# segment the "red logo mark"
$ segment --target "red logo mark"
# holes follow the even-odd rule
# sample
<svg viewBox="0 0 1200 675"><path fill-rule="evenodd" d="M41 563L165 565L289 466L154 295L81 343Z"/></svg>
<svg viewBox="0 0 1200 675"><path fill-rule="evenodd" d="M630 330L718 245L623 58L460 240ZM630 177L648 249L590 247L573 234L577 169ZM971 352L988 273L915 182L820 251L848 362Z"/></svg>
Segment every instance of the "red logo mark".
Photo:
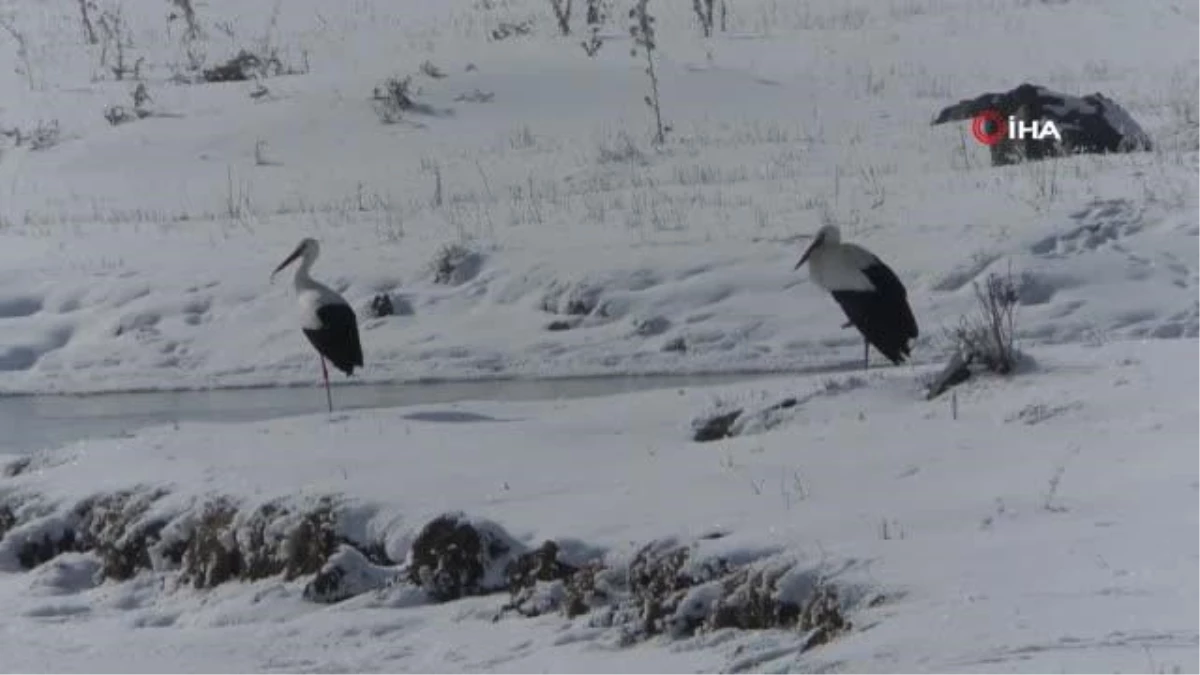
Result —
<svg viewBox="0 0 1200 675"><path fill-rule="evenodd" d="M995 145L1007 136L1007 122L1001 113L995 110L987 110L980 113L973 118L971 129L973 136L981 143L988 146Z"/></svg>

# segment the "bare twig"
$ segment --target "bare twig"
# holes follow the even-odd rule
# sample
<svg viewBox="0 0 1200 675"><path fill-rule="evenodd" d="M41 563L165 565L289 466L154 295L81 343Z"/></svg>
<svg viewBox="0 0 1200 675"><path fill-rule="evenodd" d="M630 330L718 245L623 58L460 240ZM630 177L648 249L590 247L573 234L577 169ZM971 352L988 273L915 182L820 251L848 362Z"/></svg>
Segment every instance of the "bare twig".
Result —
<svg viewBox="0 0 1200 675"><path fill-rule="evenodd" d="M647 64L645 72L650 82L651 94L644 97L644 101L654 112L655 124L654 145L663 145L669 127L665 126L662 119L658 80L655 65L654 53L657 47L655 25L656 19L649 13L648 6L649 0L638 0L629 14L632 21L629 31L635 43L631 53L636 58L639 47L644 54Z"/></svg>
<svg viewBox="0 0 1200 675"><path fill-rule="evenodd" d="M81 15L81 22L84 29L84 34L88 44L94 45L99 43L99 39L97 35L93 24L90 17L90 10L94 8L94 4L87 0L77 0Z"/></svg>
<svg viewBox="0 0 1200 675"><path fill-rule="evenodd" d="M557 22L560 33L564 36L570 35L570 21L572 9L572 0L549 0Z"/></svg>
<svg viewBox="0 0 1200 675"><path fill-rule="evenodd" d="M0 27L12 37L17 46L17 55L23 64L17 71L25 75L30 90L36 90L33 68L30 58L29 46L24 33L18 29L14 21L10 17L0 16Z"/></svg>
<svg viewBox="0 0 1200 675"><path fill-rule="evenodd" d="M714 7L714 0L693 0L693 9L700 23L704 37L711 37L714 24L714 17L713 13Z"/></svg>

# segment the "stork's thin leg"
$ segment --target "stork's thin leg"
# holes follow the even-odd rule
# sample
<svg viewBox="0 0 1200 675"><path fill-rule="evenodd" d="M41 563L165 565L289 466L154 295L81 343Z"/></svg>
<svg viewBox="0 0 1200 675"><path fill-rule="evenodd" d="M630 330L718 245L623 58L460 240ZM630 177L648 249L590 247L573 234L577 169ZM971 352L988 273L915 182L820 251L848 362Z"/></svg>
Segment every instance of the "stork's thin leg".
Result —
<svg viewBox="0 0 1200 675"><path fill-rule="evenodd" d="M331 414L332 412L332 402L328 372L324 357L322 355L321 361L324 384L326 390L328 409Z"/></svg>

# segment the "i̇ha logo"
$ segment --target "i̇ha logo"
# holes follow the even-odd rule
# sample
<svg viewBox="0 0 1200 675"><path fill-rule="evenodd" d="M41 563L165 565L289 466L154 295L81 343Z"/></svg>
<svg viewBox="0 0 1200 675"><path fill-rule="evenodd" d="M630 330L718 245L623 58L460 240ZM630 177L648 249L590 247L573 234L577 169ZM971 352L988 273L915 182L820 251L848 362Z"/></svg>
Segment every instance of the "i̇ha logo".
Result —
<svg viewBox="0 0 1200 675"><path fill-rule="evenodd" d="M1026 139L1043 140L1048 137L1061 142L1062 138L1053 120L1020 120L1013 116L1006 118L996 110L986 110L973 117L971 129L974 137L981 143L988 146L993 146L1005 139L1014 140L1022 140Z"/></svg>

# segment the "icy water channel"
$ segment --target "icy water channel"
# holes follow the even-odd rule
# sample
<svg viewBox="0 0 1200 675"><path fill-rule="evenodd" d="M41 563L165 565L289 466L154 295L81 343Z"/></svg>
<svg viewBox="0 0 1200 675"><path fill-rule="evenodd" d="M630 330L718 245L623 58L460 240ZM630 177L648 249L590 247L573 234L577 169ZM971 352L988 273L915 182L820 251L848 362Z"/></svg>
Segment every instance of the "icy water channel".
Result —
<svg viewBox="0 0 1200 675"><path fill-rule="evenodd" d="M83 439L117 436L147 426L185 421L246 422L285 416L324 412L326 403L323 390L312 387L265 388L143 393L120 393L79 396L42 395L32 396L0 396L0 454L22 454ZM341 410L447 403L470 400L521 401L584 398L666 388L684 388L787 376L783 375L739 375L606 377L536 380L507 380L350 386L334 388L334 408Z"/></svg>

